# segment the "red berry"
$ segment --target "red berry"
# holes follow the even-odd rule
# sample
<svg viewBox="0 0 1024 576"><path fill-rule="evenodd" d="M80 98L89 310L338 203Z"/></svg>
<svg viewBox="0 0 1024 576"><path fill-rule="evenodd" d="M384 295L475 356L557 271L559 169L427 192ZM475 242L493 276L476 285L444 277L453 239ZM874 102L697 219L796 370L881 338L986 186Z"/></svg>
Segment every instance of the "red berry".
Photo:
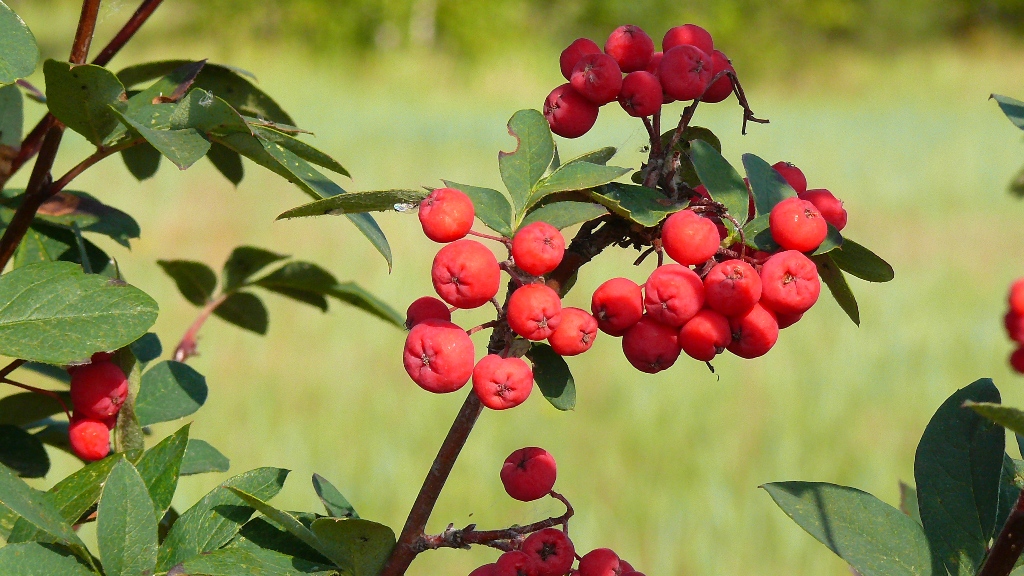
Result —
<svg viewBox="0 0 1024 576"><path fill-rule="evenodd" d="M497 294L500 281L500 269L493 253L479 242L463 239L454 242L442 248L434 258L431 273L433 285L439 296L446 302L459 308L468 309L479 307L486 303Z"/></svg>
<svg viewBox="0 0 1024 576"><path fill-rule="evenodd" d="M517 266L524 271L534 276L541 276L555 270L561 261L565 250L565 242L564 238L557 228L545 222L539 221L520 228L515 234L512 240L511 251L512 256Z"/></svg>
<svg viewBox="0 0 1024 576"><path fill-rule="evenodd" d="M729 260L718 264L710 271L704 281L705 291L705 301L710 308L728 317L743 316L760 300L762 289L762 282L760 277L751 265L739 260Z"/></svg>
<svg viewBox="0 0 1024 576"><path fill-rule="evenodd" d="M1017 372L1024 375L1024 346L1014 351L1011 355L1009 360L1012 368Z"/></svg>
<svg viewBox="0 0 1024 576"><path fill-rule="evenodd" d="M440 188L432 191L419 205L419 220L425 235L434 242L447 243L463 238L471 229L475 215L474 206L470 198L461 191L453 188Z"/></svg>
<svg viewBox="0 0 1024 576"><path fill-rule="evenodd" d="M570 79L574 68L579 61L584 55L600 53L601 49L596 43L589 39L585 38L579 38L575 40L561 53L559 62L562 75L568 80Z"/></svg>
<svg viewBox="0 0 1024 576"><path fill-rule="evenodd" d="M472 571L468 576L498 576L497 565L493 563L489 563L481 566Z"/></svg>
<svg viewBox="0 0 1024 576"><path fill-rule="evenodd" d="M713 39L710 33L700 26L693 24L686 24L681 26L675 27L667 31L663 39L662 47L665 52L676 46L683 45L690 45L698 48L707 54L711 54L714 49L713 43Z"/></svg>
<svg viewBox="0 0 1024 576"><path fill-rule="evenodd" d="M92 355L90 361L94 363L109 361L113 358L113 352L102 351L101 352L97 352Z"/></svg>
<svg viewBox="0 0 1024 576"><path fill-rule="evenodd" d="M645 69L645 71L649 72L657 77L659 70L660 63L664 55L664 53L660 51L653 53Z"/></svg>
<svg viewBox="0 0 1024 576"><path fill-rule="evenodd" d="M1018 314L1010 310L1004 317L1004 324L1010 339L1024 345L1024 315Z"/></svg>
<svg viewBox="0 0 1024 576"><path fill-rule="evenodd" d="M1024 316L1024 278L1022 278L1017 280L1011 285L1008 298L1009 310L1013 312Z"/></svg>
<svg viewBox="0 0 1024 576"><path fill-rule="evenodd" d="M842 202L826 189L814 189L798 194L799 198L807 201L813 204L819 211L826 222L841 231L847 225L848 215Z"/></svg>
<svg viewBox="0 0 1024 576"><path fill-rule="evenodd" d="M774 169L781 174L788 184L799 194L807 191L807 182L806 178L800 169L793 164L785 161L780 161L773 165Z"/></svg>
<svg viewBox="0 0 1024 576"><path fill-rule="evenodd" d="M619 558L615 552L606 548L599 548L589 552L582 557L579 563L579 570L580 576L618 576L621 572L621 564Z"/></svg>
<svg viewBox="0 0 1024 576"><path fill-rule="evenodd" d="M801 252L789 250L771 256L764 264L760 273L762 284L761 303L777 313L792 315L802 314L812 307L817 300L820 292L820 282L815 264Z"/></svg>
<svg viewBox="0 0 1024 576"><path fill-rule="evenodd" d="M623 80L622 87L618 96L618 101L627 114L634 117L646 117L657 113L661 108L663 101L663 94L660 82L655 75L645 71L636 71L628 74Z"/></svg>
<svg viewBox="0 0 1024 576"><path fill-rule="evenodd" d="M710 57L699 49L689 45L681 45L666 51L660 63L658 76L665 93L671 98L682 101L693 100L701 96L705 91L713 77L713 65Z"/></svg>
<svg viewBox="0 0 1024 576"><path fill-rule="evenodd" d="M621 576L645 576L645 574L637 571L626 571L622 572Z"/></svg>
<svg viewBox="0 0 1024 576"><path fill-rule="evenodd" d="M429 296L424 296L414 301L407 309L407 318L405 324L406 328L409 329L426 320L431 319L441 320L447 322L451 322L451 312L447 304L437 298Z"/></svg>
<svg viewBox="0 0 1024 576"><path fill-rule="evenodd" d="M585 352L591 348L597 336L598 328L598 322L596 318L582 309L570 307L561 309L559 325L547 340L556 354L563 356L574 356Z"/></svg>
<svg viewBox="0 0 1024 576"><path fill-rule="evenodd" d="M533 373L528 364L520 358L504 358L490 353L479 361L473 371L472 379L474 391L485 406L495 410L503 410L517 406L525 401L529 396L533 387Z"/></svg>
<svg viewBox="0 0 1024 576"><path fill-rule="evenodd" d="M769 217L769 225L772 237L782 248L802 252L811 252L817 249L825 239L828 233L828 224L818 209L810 202L797 198L790 197L780 202L771 210Z"/></svg>
<svg viewBox="0 0 1024 576"><path fill-rule="evenodd" d="M568 573L575 559L575 553L573 545L569 538L563 531L553 528L546 528L532 534L523 542L521 550L531 557L537 569L537 576L563 576Z"/></svg>
<svg viewBox="0 0 1024 576"><path fill-rule="evenodd" d="M570 83L574 90L595 104L602 105L615 100L621 88L622 82L622 73L618 65L612 57L604 54L587 54L582 57L573 70Z"/></svg>
<svg viewBox="0 0 1024 576"><path fill-rule="evenodd" d="M704 289L702 281L696 273L687 267L676 264L667 264L654 269L644 286L645 298L645 308L648 316L659 323L675 327L681 326L701 310L704 303Z"/></svg>
<svg viewBox="0 0 1024 576"><path fill-rule="evenodd" d="M679 332L679 344L685 353L696 360L708 362L714 359L716 355L721 353L728 347L732 340L732 331L728 318L721 314L709 309L703 309L684 325Z"/></svg>
<svg viewBox="0 0 1024 576"><path fill-rule="evenodd" d="M597 119L599 111L598 106L594 104L578 93L568 83L555 88L546 98L544 106L544 113L550 128L555 134L567 138L577 138L587 133L594 125Z"/></svg>
<svg viewBox="0 0 1024 576"><path fill-rule="evenodd" d="M625 357L634 367L643 372L653 374L671 367L678 358L680 351L678 343L678 330L674 328L658 323L649 317L645 316L625 333L622 340L622 346Z"/></svg>
<svg viewBox="0 0 1024 576"><path fill-rule="evenodd" d="M510 328L519 335L530 340L539 341L548 338L558 326L560 321L561 301L557 293L548 286L541 284L529 284L521 287L513 292L509 300L507 311L507 320Z"/></svg>
<svg viewBox="0 0 1024 576"><path fill-rule="evenodd" d="M77 367L71 375L70 393L75 412L86 418L103 420L117 414L128 394L128 380L121 368L109 361L91 363Z"/></svg>
<svg viewBox="0 0 1024 576"><path fill-rule="evenodd" d="M615 60L623 72L627 73L645 69L650 60L655 48L653 40L639 26L625 25L614 30L605 44L604 51Z"/></svg>
<svg viewBox="0 0 1024 576"><path fill-rule="evenodd" d="M717 103L726 100L733 92L733 83L731 77L724 76L712 83L703 96L702 101L709 103ZM724 71L736 72L726 55L720 51L716 50L711 53L712 69L712 78Z"/></svg>
<svg viewBox="0 0 1024 576"><path fill-rule="evenodd" d="M637 284L625 278L613 278L600 285L592 297L592 313L597 318L599 329L613 336L621 336L631 327L637 323L643 315L644 307L642 290Z"/></svg>
<svg viewBox="0 0 1024 576"><path fill-rule="evenodd" d="M730 322L733 334L733 340L727 349L734 354L740 357L750 359L764 355L774 346L778 339L779 329L777 321L773 312L757 303L746 315L740 317L732 318Z"/></svg>
<svg viewBox="0 0 1024 576"><path fill-rule="evenodd" d="M712 258L719 248L721 239L718 229L713 221L702 217L690 210L683 210L672 215L666 220L662 228L662 243L665 251L673 260L685 266L701 264Z"/></svg>
<svg viewBox="0 0 1024 576"><path fill-rule="evenodd" d="M408 334L404 349L403 358L404 365L412 380L425 390L436 393L446 393L458 390L468 382L473 372L474 360L474 346L466 332L457 325L440 320L430 319L417 324Z"/></svg>
<svg viewBox="0 0 1024 576"><path fill-rule="evenodd" d="M72 450L81 459L87 461L101 460L108 455L110 451L109 428L104 421L74 414L69 424L69 439Z"/></svg>
<svg viewBox="0 0 1024 576"><path fill-rule="evenodd" d="M495 564L496 568L495 572L496 576L540 576L532 558L524 552L519 550L514 550L503 553Z"/></svg>
<svg viewBox="0 0 1024 576"><path fill-rule="evenodd" d="M554 485L557 474L557 469L555 460L549 452L537 447L527 447L515 451L505 460L500 473L502 483L507 493L514 499L526 502L537 500L550 493Z"/></svg>
<svg viewBox="0 0 1024 576"><path fill-rule="evenodd" d="M780 330L787 328L793 325L801 320L804 314L778 314L777 312L776 316L778 324Z"/></svg>

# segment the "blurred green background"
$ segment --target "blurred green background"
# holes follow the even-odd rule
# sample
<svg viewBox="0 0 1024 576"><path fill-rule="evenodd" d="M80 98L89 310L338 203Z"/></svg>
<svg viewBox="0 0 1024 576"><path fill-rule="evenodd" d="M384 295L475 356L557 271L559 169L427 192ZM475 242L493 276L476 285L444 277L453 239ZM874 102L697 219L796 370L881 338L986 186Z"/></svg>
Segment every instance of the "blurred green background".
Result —
<svg viewBox="0 0 1024 576"><path fill-rule="evenodd" d="M714 373L687 358L659 376L639 375L623 359L616 340L602 335L591 353L571 361L580 401L572 413L558 413L538 396L514 411L483 414L428 527L439 532L449 523L497 527L561 513L556 502L517 503L503 494L497 475L502 458L518 446L541 445L553 452L561 466L558 487L577 507L571 530L580 550L608 545L649 575L847 575L847 567L793 524L757 486L765 482L796 479L852 484L896 505L899 480L912 482L914 449L929 416L950 392L980 377L994 377L1007 402L1024 407L1024 390L1005 364L1011 348L1000 326L1008 282L1024 273L1024 206L1005 192L1024 157L1020 134L987 98L991 92L1024 96L1024 52L1016 35L1024 18L1024 1L820 0L690 2L363 0L352 2L313 1L171 0L111 67L170 57L206 58L256 71L263 87L355 175L338 183L350 189L435 185L442 179L499 187L496 153L513 146L504 124L516 109L540 106L546 93L559 83L557 52L574 37L587 34L600 42L618 23L641 23L657 39L671 26L691 21L705 24L735 63L756 112L772 122L740 137L740 112L734 101L700 109L696 121L721 135L727 157L737 165L742 152L798 163L814 187L828 187L845 201L851 216L847 233L893 263L897 280L882 286L851 280L863 313L859 329L827 297L762 360L719 359ZM269 336L261 338L212 319L203 331L194 366L208 377L210 398L191 429L231 457L233 473L268 464L295 470L277 504L288 509L319 509L308 479L316 471L340 487L362 515L399 528L464 394L429 396L407 380L399 359L404 334L348 307L325 313L271 296ZM343 218L273 222L278 213L307 201L300 191L251 163L237 191L204 162L181 174L165 162L155 179L137 184L115 157L80 178L75 186L135 215L144 232L131 251L98 240L119 262L127 278L159 300L162 312L156 326L168 355L196 313L154 263L159 258L201 259L218 268L234 246L250 243L320 263L344 279L354 279L399 309L431 291L428 268L437 246L423 239L414 215L388 214L379 219L396 253L393 273ZM638 166L645 134L641 124L610 105L587 137L559 143L564 158L606 144L620 147L617 165ZM72 2L9 0L34 29L47 55L64 59L78 14ZM586 268L567 303L586 308L592 289L614 274L643 280L653 263L632 268L635 253L607 252ZM410 574L464 574L496 555L487 549L423 554ZM101 45L135 9L135 1L105 1L96 46ZM219 476L184 478L174 505L185 508L218 483ZM83 139L71 135L57 162L59 173L90 152ZM46 487L75 467L70 458L57 453ZM467 327L487 319L486 310L456 315ZM176 428L162 424L157 438Z"/></svg>

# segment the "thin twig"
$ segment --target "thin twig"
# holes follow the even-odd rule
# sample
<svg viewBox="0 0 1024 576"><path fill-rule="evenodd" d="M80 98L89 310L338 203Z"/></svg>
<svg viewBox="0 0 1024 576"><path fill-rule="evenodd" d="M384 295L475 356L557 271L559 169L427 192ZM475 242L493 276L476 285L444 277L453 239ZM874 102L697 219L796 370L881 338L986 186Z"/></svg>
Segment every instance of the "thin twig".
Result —
<svg viewBox="0 0 1024 576"><path fill-rule="evenodd" d="M0 370L0 379L5 378L19 368L24 365L27 361L23 359L18 359L13 361L5 367Z"/></svg>
<svg viewBox="0 0 1024 576"><path fill-rule="evenodd" d="M0 378L0 382L8 384L25 390L34 393L50 397L56 400L61 406L69 420L71 419L71 413L67 407L63 400L57 392L36 387L20 383L4 377Z"/></svg>
<svg viewBox="0 0 1024 576"><path fill-rule="evenodd" d="M198 344L197 340L198 334L206 321L215 310L219 306L228 298L229 294L224 294L210 301L202 308L194 321L183 336L175 350L173 359L178 362L186 362L189 358L198 355Z"/></svg>
<svg viewBox="0 0 1024 576"><path fill-rule="evenodd" d="M995 540L976 576L1008 576L1012 571L1024 548L1024 491L1022 491L1008 517Z"/></svg>
<svg viewBox="0 0 1024 576"><path fill-rule="evenodd" d="M498 530L478 531L473 524L463 529L453 529L451 525L443 533L435 535L424 535L416 542L416 548L421 552L427 550L443 548L468 548L472 545L482 545L496 547L503 550L517 548L526 535L548 528L560 525L567 528L569 519L574 515L574 510L566 498L560 494L553 491L549 494L563 503L566 507L566 512L560 516L549 518L523 526L514 526Z"/></svg>
<svg viewBox="0 0 1024 576"><path fill-rule="evenodd" d="M501 236L491 235L470 230L467 235L478 237L491 240L502 243L507 246L511 246L511 239Z"/></svg>
<svg viewBox="0 0 1024 576"><path fill-rule="evenodd" d="M472 335L482 330L495 327L498 323L498 320L492 320L474 327L466 330L467 335Z"/></svg>

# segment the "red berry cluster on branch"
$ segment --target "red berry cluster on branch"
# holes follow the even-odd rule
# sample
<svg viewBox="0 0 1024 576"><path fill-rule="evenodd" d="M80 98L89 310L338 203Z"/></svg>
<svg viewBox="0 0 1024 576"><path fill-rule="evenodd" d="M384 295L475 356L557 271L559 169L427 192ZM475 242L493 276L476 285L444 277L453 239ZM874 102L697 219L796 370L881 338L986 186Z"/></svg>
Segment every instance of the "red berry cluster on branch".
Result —
<svg viewBox="0 0 1024 576"><path fill-rule="evenodd" d="M1024 278L1020 278L1011 285L1008 297L1009 309L1004 318L1004 324L1010 338L1018 345L1012 353L1009 360L1012 368L1020 374L1024 374Z"/></svg>
<svg viewBox="0 0 1024 576"><path fill-rule="evenodd" d="M71 377L70 392L73 409L69 425L69 439L72 450L80 458L87 461L95 461L106 457L110 450L110 432L116 424L118 414L128 395L128 380L121 368L110 360L112 355L102 352L94 355L88 364L69 367L68 371Z"/></svg>

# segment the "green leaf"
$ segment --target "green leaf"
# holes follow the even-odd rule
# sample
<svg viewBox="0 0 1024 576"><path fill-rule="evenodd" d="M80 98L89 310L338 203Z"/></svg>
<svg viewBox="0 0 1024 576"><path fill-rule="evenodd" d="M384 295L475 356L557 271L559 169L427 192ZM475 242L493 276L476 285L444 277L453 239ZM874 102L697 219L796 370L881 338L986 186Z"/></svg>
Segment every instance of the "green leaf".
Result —
<svg viewBox="0 0 1024 576"><path fill-rule="evenodd" d="M227 297L214 311L215 315L228 322L242 328L262 335L266 334L269 322L268 313L262 301L256 296L248 292L236 292Z"/></svg>
<svg viewBox="0 0 1024 576"><path fill-rule="evenodd" d="M17 80L30 75L35 69L40 57L40 52L33 34L23 20L11 9L4 2L0 1L0 85L11 84Z"/></svg>
<svg viewBox="0 0 1024 576"><path fill-rule="evenodd" d="M276 220L315 216L336 215L397 210L405 211L404 204L417 204L429 194L424 190L394 189L392 190L350 192L318 200L289 210L279 215Z"/></svg>
<svg viewBox="0 0 1024 576"><path fill-rule="evenodd" d="M899 485L900 491L900 510L918 524L921 524L917 492L915 488L900 481Z"/></svg>
<svg viewBox="0 0 1024 576"><path fill-rule="evenodd" d="M152 573L156 565L157 551L157 517L145 483L137 470L126 460L121 458L113 468L104 486L97 509L97 537L100 556L106 576L132 576Z"/></svg>
<svg viewBox="0 0 1024 576"><path fill-rule="evenodd" d="M631 169L612 166L607 166L580 161L575 161L564 165L539 181L536 185L527 205L527 209L535 204L548 195L560 192L587 190L609 183L631 171Z"/></svg>
<svg viewBox="0 0 1024 576"><path fill-rule="evenodd" d="M208 393L208 388L204 377L188 365L171 360L166 360L155 365L143 374L135 408L140 424L144 426L180 419L195 413L205 403Z"/></svg>
<svg viewBox="0 0 1024 576"><path fill-rule="evenodd" d="M132 95L129 99L128 107L130 111L136 111L155 104L170 103L180 101L191 87L198 75L206 65L206 60L187 62L172 70L152 84Z"/></svg>
<svg viewBox="0 0 1024 576"><path fill-rule="evenodd" d="M538 221L543 221L559 229L565 228L601 217L610 212L604 205L590 202L570 201L561 201L547 204L528 213L524 218L522 224L526 225Z"/></svg>
<svg viewBox="0 0 1024 576"><path fill-rule="evenodd" d="M355 283L351 282L337 284L327 294L332 297L365 311L399 328L404 328L405 317L393 308Z"/></svg>
<svg viewBox="0 0 1024 576"><path fill-rule="evenodd" d="M244 284L256 273L271 264L287 258L289 256L250 246L239 246L234 249L225 264L222 273L224 280L224 291L228 292Z"/></svg>
<svg viewBox="0 0 1024 576"><path fill-rule="evenodd" d="M569 368L563 357L554 352L550 345L534 343L528 355L533 364L533 376L544 397L556 408L563 411L575 409L576 401L576 391L573 377Z"/></svg>
<svg viewBox="0 0 1024 576"><path fill-rule="evenodd" d="M232 106L221 98L200 88L195 88L188 93L175 107L168 120L168 127L177 130L195 130L201 132L210 138L235 134L252 136L252 129Z"/></svg>
<svg viewBox="0 0 1024 576"><path fill-rule="evenodd" d="M989 98L996 100L1000 108L1011 122L1020 129L1024 130L1024 102L1009 97L993 94Z"/></svg>
<svg viewBox="0 0 1024 576"><path fill-rule="evenodd" d="M77 240L73 232L64 227L45 224L38 218L30 228L15 254L13 268L18 268L37 263L59 261L81 264L81 252L77 244ZM87 256L94 273L113 277L115 269L109 256L88 240L84 240Z"/></svg>
<svg viewBox="0 0 1024 576"><path fill-rule="evenodd" d="M207 157L218 171L233 184L237 187L243 179L244 175L244 169L240 155L233 151L218 143L213 142L207 154Z"/></svg>
<svg viewBox="0 0 1024 576"><path fill-rule="evenodd" d="M154 508L154 520L159 521L170 507L173 496L175 492L184 458L187 452L186 446L191 443L188 438L190 425L185 425L174 433L168 436L143 454L135 466L146 486Z"/></svg>
<svg viewBox="0 0 1024 576"><path fill-rule="evenodd" d="M1024 411L1008 406L996 403L965 401L963 406L972 410L983 417L1017 434L1024 434Z"/></svg>
<svg viewBox="0 0 1024 576"><path fill-rule="evenodd" d="M113 449L117 452L142 451L145 447L144 432L135 411L136 402L141 384L142 367L129 348L123 348L115 353L114 360L128 377L129 385L127 399L121 406L117 416L117 423L114 430L113 439Z"/></svg>
<svg viewBox="0 0 1024 576"><path fill-rule="evenodd" d="M63 407L57 400L51 397L31 392L23 392L4 397L0 401L0 425L7 425L22 426L33 423L63 412ZM64 400L66 407L71 408L70 394L66 392L55 392Z"/></svg>
<svg viewBox="0 0 1024 576"><path fill-rule="evenodd" d="M157 303L138 289L123 283L114 283L101 276L84 274L80 266L62 261L23 266L0 277L0 349L0 355L62 365L86 358L96 351L117 349L136 340L152 326L157 316Z"/></svg>
<svg viewBox="0 0 1024 576"><path fill-rule="evenodd" d="M321 554L285 530L281 526L264 516L258 516L245 524L241 529L238 534L226 547L258 552L263 549L298 559L302 559L320 565L333 565L333 563ZM317 514L302 512L289 512L307 529L318 516Z"/></svg>
<svg viewBox="0 0 1024 576"><path fill-rule="evenodd" d="M283 167L287 174L288 179L316 200L335 196L346 193L346 191L293 152L279 144L270 141L259 139L260 143L266 152Z"/></svg>
<svg viewBox="0 0 1024 576"><path fill-rule="evenodd" d="M339 566L349 569L353 576L375 576L379 574L396 542L395 534L388 526L361 519L320 518L312 523L311 530L321 543L333 551L329 557L345 559Z"/></svg>
<svg viewBox="0 0 1024 576"><path fill-rule="evenodd" d="M993 533L994 537L999 533L1013 509L1020 495L1022 478L1021 473L1024 462L1012 459L1009 455L1004 453L1003 462L999 486L999 498L996 518L994 523L995 529Z"/></svg>
<svg viewBox="0 0 1024 576"><path fill-rule="evenodd" d="M0 88L0 147L8 147L16 150L20 148L23 129L23 98L18 86L13 84ZM0 6L4 6L1 1Z"/></svg>
<svg viewBox="0 0 1024 576"><path fill-rule="evenodd" d="M857 277L870 282L888 282L894 279L894 271L888 263L863 246L849 239L844 238L841 246L830 252L831 257L839 268Z"/></svg>
<svg viewBox="0 0 1024 576"><path fill-rule="evenodd" d="M983 561L989 540L994 530L1005 441L1004 429L974 412L963 408L964 402L1000 402L999 392L990 380L982 379L956 392L943 403L928 424L918 446L915 459L915 474L922 521L935 560L942 563L951 574L973 574Z"/></svg>
<svg viewBox="0 0 1024 576"><path fill-rule="evenodd" d="M769 214L763 214L744 225L743 229L745 244L750 247L767 252L772 253L781 249L774 239L771 234L769 224Z"/></svg>
<svg viewBox="0 0 1024 576"><path fill-rule="evenodd" d="M41 441L20 427L6 424L0 426L0 463L16 471L19 476L27 478L40 478L45 476L50 467L50 461L46 451Z"/></svg>
<svg viewBox="0 0 1024 576"><path fill-rule="evenodd" d="M192 128L179 129L151 128L144 123L119 112L116 108L112 107L113 111L122 122L144 138L154 148L181 170L185 170L204 157L211 147L210 142L196 130Z"/></svg>
<svg viewBox="0 0 1024 576"><path fill-rule="evenodd" d="M339 518L360 518L354 508L335 486L323 477L314 473L312 477L312 481L315 491L323 504L329 516Z"/></svg>
<svg viewBox="0 0 1024 576"><path fill-rule="evenodd" d="M757 216L768 215L773 207L784 199L797 196L796 192L781 175L778 171L758 156L751 154L743 154L742 160L754 199Z"/></svg>
<svg viewBox="0 0 1024 576"><path fill-rule="evenodd" d="M553 159L554 151L554 141L546 119L538 110L527 110L516 111L508 123L508 133L516 139L517 145L513 152L499 152L498 160L501 177L513 200L517 215L524 211L531 194Z"/></svg>
<svg viewBox="0 0 1024 576"><path fill-rule="evenodd" d="M203 306L209 301L216 287L217 277L213 270L205 264L199 262L179 260L157 260L158 264L175 282L180 292L188 301L197 306Z"/></svg>
<svg viewBox="0 0 1024 576"><path fill-rule="evenodd" d="M604 147L581 155L565 162L563 165L567 165L578 162L585 162L593 164L604 165L617 153L616 147ZM554 169L559 168L556 165Z"/></svg>
<svg viewBox="0 0 1024 576"><path fill-rule="evenodd" d="M815 255L820 255L830 253L838 248L842 245L844 240L839 230L829 223L827 226L827 235L825 239L813 253Z"/></svg>
<svg viewBox="0 0 1024 576"><path fill-rule="evenodd" d="M511 237L513 233L511 222L512 218L512 208L506 196L497 190L461 184L447 180L442 180L447 187L455 188L463 192L470 198L474 205L475 216L489 228L505 237Z"/></svg>
<svg viewBox="0 0 1024 576"><path fill-rule="evenodd" d="M683 209L689 204L685 202L675 203L656 190L642 186L617 183L612 183L588 192L589 196L606 207L612 212L644 227L653 227L657 225L668 215Z"/></svg>
<svg viewBox="0 0 1024 576"><path fill-rule="evenodd" d="M44 64L47 104L51 113L69 128L83 135L95 145L99 146L119 127L119 119L114 110L124 108L125 88L114 74L102 67L93 65L74 66L69 63L49 59Z"/></svg>
<svg viewBox="0 0 1024 576"><path fill-rule="evenodd" d="M219 548L232 539L241 527L252 515L254 510L227 488L235 487L264 500L272 498L279 492L288 474L287 470L272 468L259 468L234 477L212 491L183 514L174 524L159 550L157 571L166 571L175 565L203 553L211 552Z"/></svg>
<svg viewBox="0 0 1024 576"><path fill-rule="evenodd" d="M830 253L811 257L816 265L819 274L835 300L856 325L860 326L860 318L859 307L842 271L832 259Z"/></svg>
<svg viewBox="0 0 1024 576"><path fill-rule="evenodd" d="M294 516L286 512L277 509L258 498L236 488L231 488L232 492L273 522L283 528L290 534L311 548L322 554L327 558L340 566L348 559L343 556L334 556L337 552L336 548L323 545L310 529L305 526Z"/></svg>
<svg viewBox="0 0 1024 576"><path fill-rule="evenodd" d="M779 507L802 528L844 560L864 576L929 576L933 573L928 544L921 526L904 514L867 493L852 488L823 483L801 482L769 483L763 486Z"/></svg>
<svg viewBox="0 0 1024 576"><path fill-rule="evenodd" d="M8 544L0 549L0 572L6 576L95 576L95 572L71 551L66 548L52 544L33 542L16 544Z"/></svg>
<svg viewBox="0 0 1024 576"><path fill-rule="evenodd" d="M162 156L161 152L148 143L144 143L126 149L121 152L121 157L130 173L140 182L153 177L158 171Z"/></svg>
<svg viewBox="0 0 1024 576"><path fill-rule="evenodd" d="M77 224L81 231L105 235L125 247L130 247L130 240L139 238L141 233L139 225L130 215L118 209L103 203L92 195L78 191L62 191L52 197L41 206L36 215L37 226L42 222L69 229ZM10 206L15 207L20 206L23 196L10 200Z"/></svg>
<svg viewBox="0 0 1024 576"><path fill-rule="evenodd" d="M83 543L49 500L39 492L31 488L23 481L15 476L11 470L0 464L0 502L36 529L45 533L60 543L66 544L84 558L88 557L88 553Z"/></svg>
<svg viewBox="0 0 1024 576"><path fill-rule="evenodd" d="M310 562L305 560L288 556L269 550L253 547L249 548L227 547L187 560L184 564L184 573L207 576L299 576L309 574L320 574L324 576L332 576L338 573L329 566Z"/></svg>
<svg viewBox="0 0 1024 576"><path fill-rule="evenodd" d="M162 354L162 346L158 336L151 332L144 335L130 345L129 348L139 362L144 364L156 359Z"/></svg>
<svg viewBox="0 0 1024 576"><path fill-rule="evenodd" d="M189 439L180 470L181 476L215 472L227 472L230 464L229 459L208 443L198 439Z"/></svg>
<svg viewBox="0 0 1024 576"><path fill-rule="evenodd" d="M741 176L736 171L713 146L702 140L694 140L691 145L689 155L700 180L705 186L714 200L723 204L730 215L742 225L747 222L749 213L749 191ZM731 221L725 220L727 226L732 227Z"/></svg>
<svg viewBox="0 0 1024 576"><path fill-rule="evenodd" d="M272 129L250 124L255 134L262 139L282 146L308 162L327 169L339 174L350 177L349 172L331 156L304 142L294 137Z"/></svg>

